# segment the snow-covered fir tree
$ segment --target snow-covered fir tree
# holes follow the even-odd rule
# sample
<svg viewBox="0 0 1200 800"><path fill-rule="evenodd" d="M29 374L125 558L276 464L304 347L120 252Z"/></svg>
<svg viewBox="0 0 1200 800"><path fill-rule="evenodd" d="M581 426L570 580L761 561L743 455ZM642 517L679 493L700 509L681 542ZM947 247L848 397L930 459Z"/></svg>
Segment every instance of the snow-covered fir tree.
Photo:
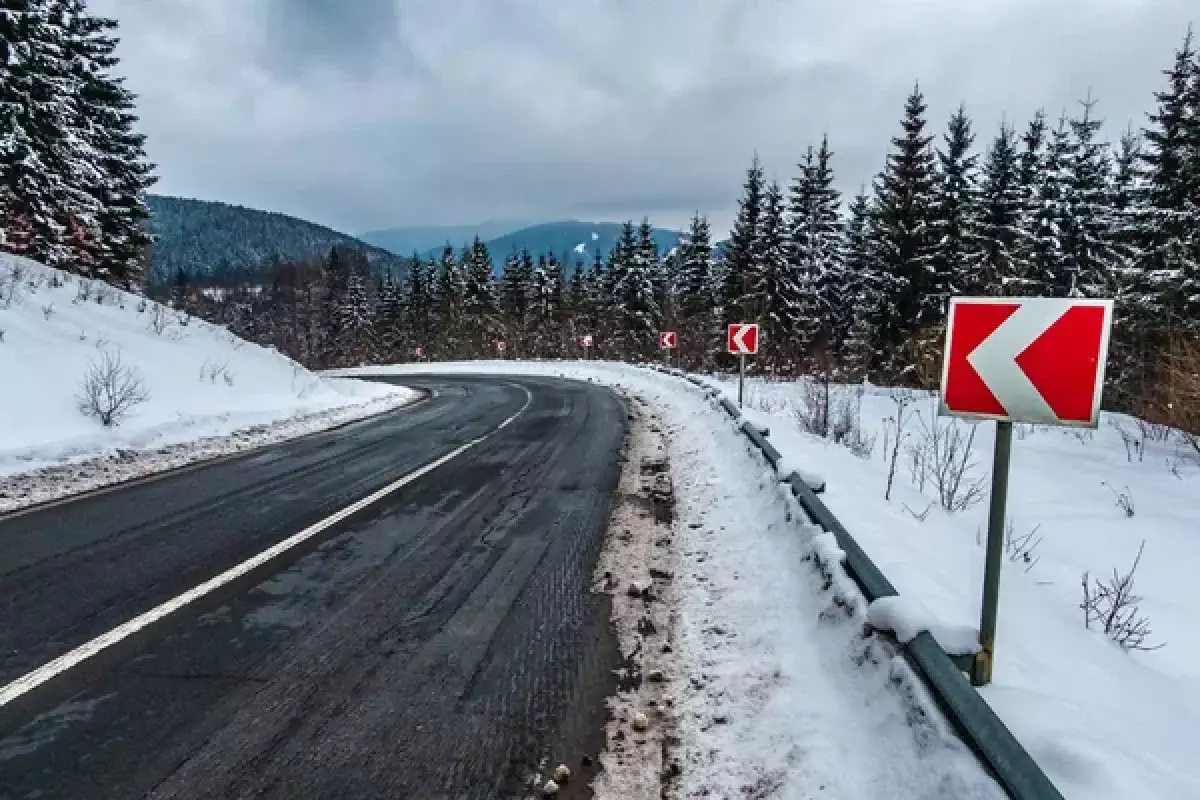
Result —
<svg viewBox="0 0 1200 800"><path fill-rule="evenodd" d="M435 350L448 358L464 357L462 337L462 308L465 291L462 262L457 258L453 246L448 243L444 247L433 282L432 294L437 323L438 339Z"/></svg>
<svg viewBox="0 0 1200 800"><path fill-rule="evenodd" d="M404 296L404 305L408 328L408 339L412 348L421 348L426 354L436 352L438 342L434 337L435 325L430 266L418 254L414 253L409 269Z"/></svg>
<svg viewBox="0 0 1200 800"><path fill-rule="evenodd" d="M135 131L134 98L110 72L116 66L114 21L89 15L82 0L11 0L0 15L0 217L3 248L124 287L140 286L149 237L142 223L147 217L143 193L154 181L144 153L144 138Z"/></svg>
<svg viewBox="0 0 1200 800"><path fill-rule="evenodd" d="M990 295L1011 295L1019 291L1019 250L1022 239L1022 214L1024 202L1022 193L1018 147L1015 129L1003 122L988 151L982 169L978 200L977 228L978 246L972 270L977 277L977 283L971 290Z"/></svg>
<svg viewBox="0 0 1200 800"><path fill-rule="evenodd" d="M901 135L892 140L894 151L888 155L884 171L876 181L872 248L878 267L883 305L879 308L877 362L884 375L892 379L904 379L908 364L905 353L912 334L937 321L925 298L936 241L933 237L932 225L935 219L936 181L932 135L926 133L926 102L918 86L906 101Z"/></svg>
<svg viewBox="0 0 1200 800"><path fill-rule="evenodd" d="M791 190L789 204L788 276L782 285L795 322L795 340L804 356L812 355L819 350L828 357L841 350L849 328L851 299L846 296L845 244L840 215L840 194L835 187L831 148L826 135L817 149L809 148Z"/></svg>
<svg viewBox="0 0 1200 800"><path fill-rule="evenodd" d="M464 273L463 307L469 356L476 357L490 355L493 351L493 340L500 330L500 307L493 276L493 265L486 244L476 235L467 257Z"/></svg>
<svg viewBox="0 0 1200 800"><path fill-rule="evenodd" d="M764 345L769 342L769 347L762 347L766 358L779 367L788 356L793 355L793 332L796 326L797 292L789 259L788 246L789 242L788 227L782 190L776 181L768 185L765 193L760 233L761 266L757 271L756 279L749 294L751 301L759 310L759 322Z"/></svg>
<svg viewBox="0 0 1200 800"><path fill-rule="evenodd" d="M756 156L747 172L742 194L738 204L738 210L722 265L720 305L724 324L757 320L760 309L753 304L749 295L761 268L761 229L765 199L764 174L760 160Z"/></svg>
<svg viewBox="0 0 1200 800"><path fill-rule="evenodd" d="M930 267L929 280L923 295L924 305L921 314L922 324L942 326L950 296L980 293L985 286L982 277L975 269L980 251L977 154L973 152L974 134L964 106L960 105L950 118L941 147L937 148L937 194L932 230L934 246Z"/></svg>
<svg viewBox="0 0 1200 800"><path fill-rule="evenodd" d="M1067 163L1066 200L1063 206L1060 249L1063 257L1063 271L1055 293L1073 297L1101 297L1107 295L1110 271L1117 265L1114 247L1115 221L1111 212L1111 193L1110 189L1111 161L1108 145L1097 136L1103 122L1094 113L1096 102L1090 97L1082 102L1082 113L1068 122L1071 132Z"/></svg>

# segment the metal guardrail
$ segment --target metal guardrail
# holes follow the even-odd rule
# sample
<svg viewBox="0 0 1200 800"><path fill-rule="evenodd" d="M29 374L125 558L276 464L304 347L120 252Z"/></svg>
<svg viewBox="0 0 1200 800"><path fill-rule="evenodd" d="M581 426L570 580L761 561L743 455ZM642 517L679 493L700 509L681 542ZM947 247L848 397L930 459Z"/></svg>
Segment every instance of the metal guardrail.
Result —
<svg viewBox="0 0 1200 800"><path fill-rule="evenodd" d="M955 662L929 632L923 632L902 646L906 659L922 679L963 740L977 755L1013 800L1063 800L1063 796L969 681ZM833 534L845 555L844 567L869 602L898 594L893 586L807 483L796 472L784 477L796 499L815 525ZM719 390L702 380L676 369L650 365L656 370L687 381L700 389L735 420L742 418L740 410ZM746 420L739 426L778 472L782 457L761 431Z"/></svg>

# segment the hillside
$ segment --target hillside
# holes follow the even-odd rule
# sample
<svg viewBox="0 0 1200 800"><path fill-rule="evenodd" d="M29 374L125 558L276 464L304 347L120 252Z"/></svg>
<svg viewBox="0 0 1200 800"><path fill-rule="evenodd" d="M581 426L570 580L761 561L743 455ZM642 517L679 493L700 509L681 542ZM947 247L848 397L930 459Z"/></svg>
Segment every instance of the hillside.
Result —
<svg viewBox="0 0 1200 800"><path fill-rule="evenodd" d="M392 253L330 228L279 213L257 210L223 203L149 194L146 200L151 212L150 227L158 240L153 248L148 279L152 285L168 282L180 269L192 276L210 276L245 270L252 272L278 262L304 259L327 254L334 245L363 249L376 270L399 275L406 271L406 261Z"/></svg>
<svg viewBox="0 0 1200 800"><path fill-rule="evenodd" d="M414 393L385 386L316 376L279 352L243 341L222 328L139 297L51 269L23 258L0 255L0 374L10 391L0 392L0 512L37 501L324 428L410 401ZM86 377L107 362L141 400L110 425L80 410Z"/></svg>
<svg viewBox="0 0 1200 800"><path fill-rule="evenodd" d="M593 260L596 252L607 258L620 233L621 224L606 222L586 222L567 220L540 224L524 228L485 241L498 271L502 268L505 257L515 251L526 249L535 254L554 254L571 265L581 260L586 264ZM661 252L665 253L675 246L679 235L677 231L655 228L655 237ZM425 252L424 257L435 258L440 255L442 247L438 246Z"/></svg>
<svg viewBox="0 0 1200 800"><path fill-rule="evenodd" d="M448 242L459 249L477 236L486 241L511 233L529 225L527 221L506 221L500 220L468 225L444 226L415 226L397 227L366 232L359 235L359 239L400 256L411 256L414 252L421 253L441 248Z"/></svg>

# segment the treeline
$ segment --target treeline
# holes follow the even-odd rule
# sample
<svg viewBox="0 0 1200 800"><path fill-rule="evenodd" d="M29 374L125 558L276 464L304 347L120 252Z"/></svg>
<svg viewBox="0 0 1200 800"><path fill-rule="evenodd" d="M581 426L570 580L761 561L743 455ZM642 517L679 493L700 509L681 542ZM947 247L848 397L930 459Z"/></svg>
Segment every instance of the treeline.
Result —
<svg viewBox="0 0 1200 800"><path fill-rule="evenodd" d="M789 186L767 182L757 159L747 173L731 238L720 253L714 252L707 220L698 213L673 249L660 253L648 222L627 223L607 258L566 265L553 257L511 252L495 276L491 254L481 242L431 261L415 259L403 283L375 282L344 253L320 263L287 266L255 296L247 286L222 301L241 305L234 321L239 331L273 343L312 366L416 359L493 357L503 339L508 357L570 357L579 355L578 336L595 335L595 356L619 359L656 358L658 330L679 330L681 362L693 368L721 368L724 324L755 320L764 326L759 368L781 376L824 369L844 380L936 386L948 298L957 295L1116 297L1117 312L1107 404L1153 417L1171 407L1176 355L1192 347L1200 334L1200 65L1189 34L1178 51L1144 129L1125 129L1114 146L1104 139L1094 98L1053 119L1041 111L1020 127L1005 122L979 149L974 124L961 106L938 135L930 132L925 99L917 87L907 100L898 134L879 176L846 203L835 187L834 152L827 138L807 149Z"/></svg>
<svg viewBox="0 0 1200 800"><path fill-rule="evenodd" d="M116 21L88 14L85 0L5 0L0 9L0 249L126 288L140 287L150 238L143 224L147 216L143 193L155 181L144 151L144 137L137 132L133 96L113 72L119 60L114 56Z"/></svg>

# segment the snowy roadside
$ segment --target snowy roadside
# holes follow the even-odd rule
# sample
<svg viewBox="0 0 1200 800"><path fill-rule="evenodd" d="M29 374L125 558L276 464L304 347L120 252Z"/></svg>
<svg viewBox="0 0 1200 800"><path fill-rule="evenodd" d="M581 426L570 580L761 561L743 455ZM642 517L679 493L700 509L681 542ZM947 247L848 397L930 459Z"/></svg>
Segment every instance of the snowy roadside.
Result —
<svg viewBox="0 0 1200 800"><path fill-rule="evenodd" d="M0 514L11 513L35 505L158 474L218 458L246 452L345 425L408 405L419 398L418 393L403 390L374 397L363 402L309 413L298 413L280 421L237 427L232 433L187 439L175 431L161 444L153 436L143 437L127 447L114 447L100 456L76 456L64 459L65 463L0 476ZM217 415L211 422L219 425L229 421Z"/></svg>
<svg viewBox="0 0 1200 800"><path fill-rule="evenodd" d="M15 256L0 253L0 286L6 287L0 309L0 513L335 426L411 403L419 395L405 388L316 375L275 350L245 342L224 329L158 303Z"/></svg>
<svg viewBox="0 0 1200 800"><path fill-rule="evenodd" d="M725 416L676 379L620 365L572 362L476 362L366 369L365 374L410 374L418 372L483 372L551 375L606 383L642 400L664 428L675 501L672 535L681 560L672 582L677 600L676 663L664 671L666 698L674 702L681 773L666 796L736 798L941 798L1003 798L1003 793L951 730L906 665L883 639L864 635L865 605L845 600L856 591L837 563L819 567L829 548L797 516L774 475ZM660 776L651 774L642 786L648 791ZM625 755L612 750L605 759Z"/></svg>

